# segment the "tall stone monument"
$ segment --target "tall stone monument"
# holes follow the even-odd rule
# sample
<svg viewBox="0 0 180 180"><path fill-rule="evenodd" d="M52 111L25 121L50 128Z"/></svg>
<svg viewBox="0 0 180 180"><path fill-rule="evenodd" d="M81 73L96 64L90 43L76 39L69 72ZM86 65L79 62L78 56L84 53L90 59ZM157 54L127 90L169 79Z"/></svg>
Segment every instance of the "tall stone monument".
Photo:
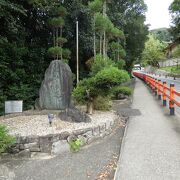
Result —
<svg viewBox="0 0 180 180"><path fill-rule="evenodd" d="M39 93L39 105L41 109L56 110L63 110L69 107L71 98L72 86L72 74L71 70L69 66L63 62L59 60L55 60L51 62L48 68L45 73L45 77L41 85L41 87Z"/></svg>

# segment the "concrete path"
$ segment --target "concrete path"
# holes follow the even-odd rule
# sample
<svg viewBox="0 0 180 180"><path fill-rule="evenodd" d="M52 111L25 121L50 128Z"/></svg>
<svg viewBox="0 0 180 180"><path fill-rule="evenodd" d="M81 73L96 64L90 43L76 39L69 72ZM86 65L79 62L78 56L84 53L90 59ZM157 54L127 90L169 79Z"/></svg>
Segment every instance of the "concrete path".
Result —
<svg viewBox="0 0 180 180"><path fill-rule="evenodd" d="M135 89L132 107L140 110L141 114L140 116L130 117L127 126L121 150L120 158L118 163L118 167L115 176L114 180L180 180L180 117L171 117L168 115L169 111L167 111L162 107L160 102L153 96L145 85L141 81L137 79Z"/></svg>

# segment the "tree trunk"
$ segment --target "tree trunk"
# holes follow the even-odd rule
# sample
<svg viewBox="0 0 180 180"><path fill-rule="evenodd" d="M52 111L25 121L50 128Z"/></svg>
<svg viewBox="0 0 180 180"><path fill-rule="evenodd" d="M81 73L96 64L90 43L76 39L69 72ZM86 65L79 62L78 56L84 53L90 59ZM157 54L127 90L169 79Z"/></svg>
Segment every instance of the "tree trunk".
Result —
<svg viewBox="0 0 180 180"><path fill-rule="evenodd" d="M103 45L103 56L105 59L106 51L106 31L104 30L103 36L104 34ZM103 6L103 16L106 17L106 0L105 0Z"/></svg>
<svg viewBox="0 0 180 180"><path fill-rule="evenodd" d="M108 39L106 37L106 49L105 54L107 58L108 46Z"/></svg>
<svg viewBox="0 0 180 180"><path fill-rule="evenodd" d="M94 36L93 34L94 38L93 36L94 40L94 61L96 58L96 38L95 25L95 14L94 17L93 23L94 29Z"/></svg>
<svg viewBox="0 0 180 180"><path fill-rule="evenodd" d="M56 28L56 46L58 46L58 40L57 42L58 34L58 28Z"/></svg>
<svg viewBox="0 0 180 180"><path fill-rule="evenodd" d="M106 32L104 30L104 34L103 45L103 56L105 59L106 53Z"/></svg>
<svg viewBox="0 0 180 180"><path fill-rule="evenodd" d="M60 36L62 39L62 28L61 26L60 32ZM62 50L61 51L61 58L60 56L61 60L63 59L62 54ZM62 44L59 46L62 48Z"/></svg>
<svg viewBox="0 0 180 180"><path fill-rule="evenodd" d="M55 48L55 39L56 41L55 34L55 29L53 27L53 45Z"/></svg>
<svg viewBox="0 0 180 180"><path fill-rule="evenodd" d="M87 109L86 113L91 114L93 114L93 102L92 101L88 101L87 105Z"/></svg>
<svg viewBox="0 0 180 180"><path fill-rule="evenodd" d="M56 30L56 46L58 46L58 27ZM57 55L57 61L59 57L58 56L58 52Z"/></svg>
<svg viewBox="0 0 180 180"><path fill-rule="evenodd" d="M119 50L120 50L118 46L118 62L120 59ZM120 44L120 41L118 37L118 44Z"/></svg>
<svg viewBox="0 0 180 180"><path fill-rule="evenodd" d="M102 55L102 35L100 35L100 55Z"/></svg>

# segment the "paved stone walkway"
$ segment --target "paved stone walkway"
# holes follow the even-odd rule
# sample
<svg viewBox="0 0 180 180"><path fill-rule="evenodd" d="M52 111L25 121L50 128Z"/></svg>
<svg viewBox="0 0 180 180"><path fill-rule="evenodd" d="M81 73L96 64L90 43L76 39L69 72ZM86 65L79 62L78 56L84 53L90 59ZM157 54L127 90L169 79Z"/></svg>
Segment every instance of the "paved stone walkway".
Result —
<svg viewBox="0 0 180 180"><path fill-rule="evenodd" d="M126 130L121 150L121 153L116 174L114 179L117 180L180 180L180 121L179 117L171 117L168 115L169 111L166 111L149 91L147 87L141 81L137 79L136 83L132 108L139 109L141 113L141 116L130 117Z"/></svg>

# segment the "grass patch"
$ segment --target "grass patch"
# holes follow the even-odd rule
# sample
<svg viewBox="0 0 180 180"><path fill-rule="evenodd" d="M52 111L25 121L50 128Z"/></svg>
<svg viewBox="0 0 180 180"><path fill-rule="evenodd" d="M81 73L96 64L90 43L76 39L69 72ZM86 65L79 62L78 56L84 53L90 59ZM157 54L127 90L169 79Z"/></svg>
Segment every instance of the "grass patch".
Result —
<svg viewBox="0 0 180 180"><path fill-rule="evenodd" d="M176 67L178 66L174 66L170 67L162 67L161 70L166 70L164 71L168 72L172 74L176 74L180 75L180 66Z"/></svg>

